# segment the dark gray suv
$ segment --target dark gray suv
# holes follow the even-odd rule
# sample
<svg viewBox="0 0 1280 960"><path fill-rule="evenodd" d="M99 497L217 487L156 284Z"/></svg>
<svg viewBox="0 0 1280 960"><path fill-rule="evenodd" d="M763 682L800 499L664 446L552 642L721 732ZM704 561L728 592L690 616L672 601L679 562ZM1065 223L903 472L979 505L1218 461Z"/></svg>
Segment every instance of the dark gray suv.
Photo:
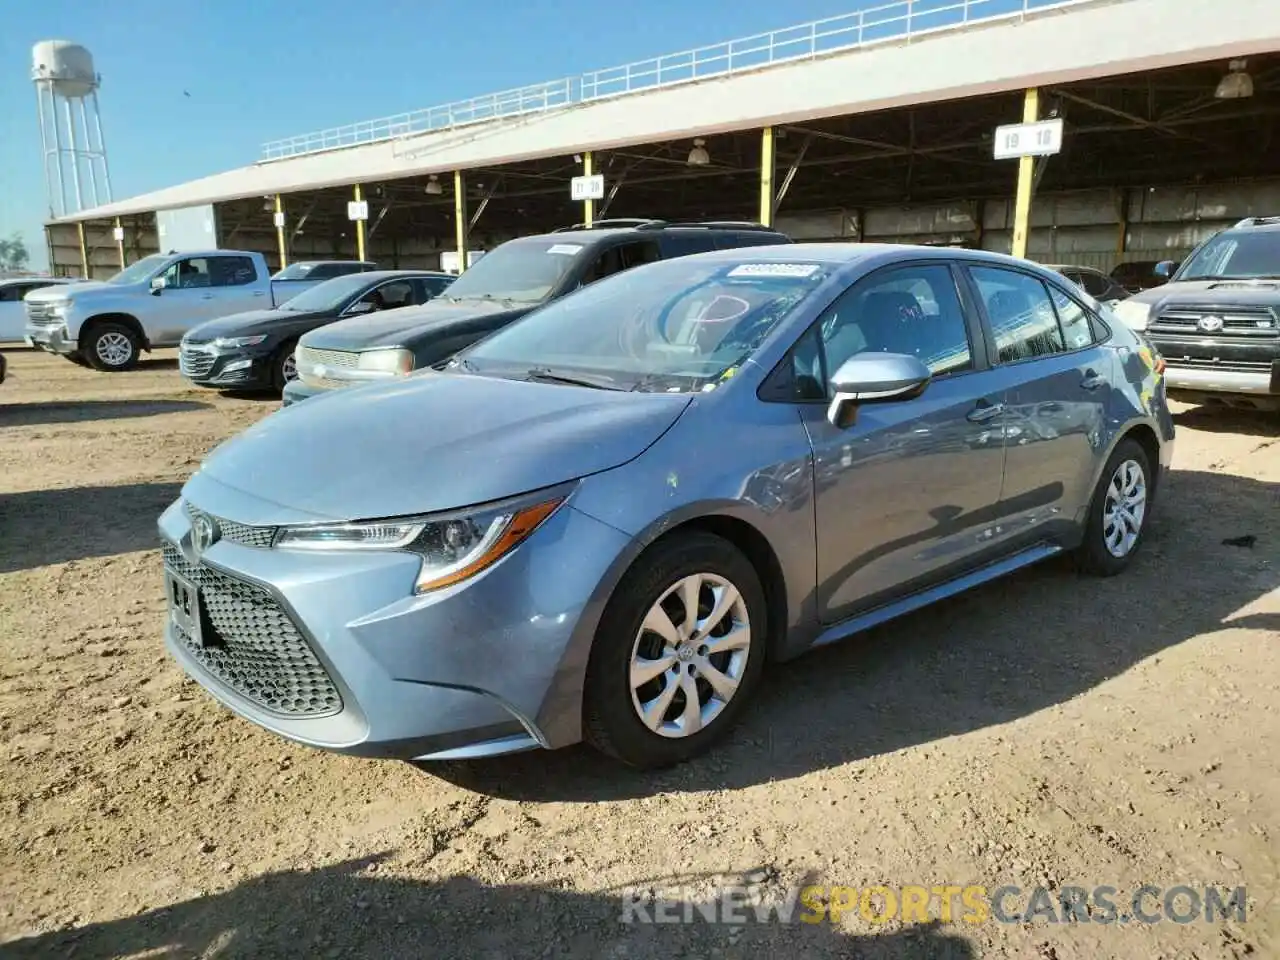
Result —
<svg viewBox="0 0 1280 960"><path fill-rule="evenodd" d="M789 237L758 224L730 221L675 223L658 220L612 220L564 228L554 233L508 241L480 259L453 283L446 295L421 308L401 310L394 316L355 317L302 336L296 355L298 378L284 389L284 405L330 389L392 378L440 363L459 350L545 304L582 287L636 266L686 255L733 248L790 243Z"/></svg>

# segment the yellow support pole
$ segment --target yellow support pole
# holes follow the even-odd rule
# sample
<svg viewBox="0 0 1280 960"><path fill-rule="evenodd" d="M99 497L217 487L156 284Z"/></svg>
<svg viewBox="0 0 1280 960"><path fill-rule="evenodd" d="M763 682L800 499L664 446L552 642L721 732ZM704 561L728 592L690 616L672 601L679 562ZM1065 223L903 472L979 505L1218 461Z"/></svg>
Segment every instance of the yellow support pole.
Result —
<svg viewBox="0 0 1280 960"><path fill-rule="evenodd" d="M460 275L467 269L467 247L469 228L469 216L465 190L465 176L461 170L456 170L454 176L456 239L458 258L458 269Z"/></svg>
<svg viewBox="0 0 1280 960"><path fill-rule="evenodd" d="M117 247L120 269L124 270L127 266L125 254L122 222L120 217L116 217L114 223L114 227L117 232Z"/></svg>
<svg viewBox="0 0 1280 960"><path fill-rule="evenodd" d="M762 146L760 180L760 222L768 227L773 225L775 204L774 197L775 151L774 128L764 127L762 133Z"/></svg>
<svg viewBox="0 0 1280 960"><path fill-rule="evenodd" d="M275 204L277 242L280 262L281 271L288 265L287 260L286 237L283 216L284 210L281 196L277 193L274 198Z"/></svg>
<svg viewBox="0 0 1280 960"><path fill-rule="evenodd" d="M83 221L77 221L77 228L82 270L82 277L85 279L91 279L89 272L89 262L84 225Z"/></svg>
<svg viewBox="0 0 1280 960"><path fill-rule="evenodd" d="M365 221L359 218L356 222L357 254L357 259L363 262L366 258L365 253L366 249L365 244L366 233L365 228ZM361 184L354 184L354 201L359 204L362 200L362 193Z"/></svg>
<svg viewBox="0 0 1280 960"><path fill-rule="evenodd" d="M587 198L584 202L584 224L589 227L593 224L595 208L595 201ZM588 151L583 154L583 170L584 176L589 177L593 176L593 159L591 151Z"/></svg>
<svg viewBox="0 0 1280 960"><path fill-rule="evenodd" d="M1031 156L1019 157L1019 162L1011 252L1014 257L1025 258L1027 254L1029 231L1029 225L1034 177L1035 158ZM1039 88L1028 88L1024 94L1023 123L1033 123L1039 119Z"/></svg>

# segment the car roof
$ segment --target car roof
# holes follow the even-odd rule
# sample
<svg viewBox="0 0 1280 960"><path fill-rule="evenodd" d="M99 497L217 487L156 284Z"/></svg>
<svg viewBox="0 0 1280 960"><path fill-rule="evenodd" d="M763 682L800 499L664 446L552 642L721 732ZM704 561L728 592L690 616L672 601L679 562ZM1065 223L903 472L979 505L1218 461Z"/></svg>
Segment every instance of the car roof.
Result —
<svg viewBox="0 0 1280 960"><path fill-rule="evenodd" d="M373 281L384 279L425 277L432 278L453 278L454 275L439 271L407 269L389 270L366 271L359 274L351 274L346 276L356 276Z"/></svg>
<svg viewBox="0 0 1280 960"><path fill-rule="evenodd" d="M315 265L346 264L369 265L376 264L376 261L360 260L330 259L309 259L305 260L297 260L290 264L291 266L302 265Z"/></svg>
<svg viewBox="0 0 1280 960"><path fill-rule="evenodd" d="M1041 264L999 253L971 248L866 242L824 242L820 243L797 243L738 247L691 255L703 259L730 263L762 261L849 264L865 260L882 260L888 262L902 259L947 257L1004 266L1018 266L1025 268L1045 269Z"/></svg>
<svg viewBox="0 0 1280 960"><path fill-rule="evenodd" d="M631 226L603 227L564 230L518 238L519 241L545 241L549 240L587 245L608 238L624 235L634 235L655 236L689 233L706 234L743 233L760 234L766 236L775 235L781 237L786 235L773 228L763 230L745 223L741 227L726 225L706 226L692 223L688 224L673 224L657 228L647 228Z"/></svg>
<svg viewBox="0 0 1280 960"><path fill-rule="evenodd" d="M1102 273L1096 268L1081 265L1067 264L1041 264L1044 268L1060 272L1068 270L1084 272Z"/></svg>

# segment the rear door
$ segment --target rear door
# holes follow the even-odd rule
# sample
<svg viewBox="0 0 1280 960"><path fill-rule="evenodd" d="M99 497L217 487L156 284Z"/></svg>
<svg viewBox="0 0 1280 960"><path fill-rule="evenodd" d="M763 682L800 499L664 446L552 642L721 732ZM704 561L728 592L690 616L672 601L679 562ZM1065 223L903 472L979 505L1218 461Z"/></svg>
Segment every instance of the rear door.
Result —
<svg viewBox="0 0 1280 960"><path fill-rule="evenodd" d="M1097 448L1106 435L1105 416L1112 389L1112 359L1108 351L1097 344L1090 312L1068 288L1017 268L972 264L965 268L983 315L989 354L1006 387L1004 414L1000 422L1004 433L1005 467L995 537L1013 547L1071 529L1091 497Z"/></svg>
<svg viewBox="0 0 1280 960"><path fill-rule="evenodd" d="M213 292L222 316L257 309L271 308L272 304L267 294L268 278L260 275L253 257L235 255L218 255L209 258Z"/></svg>
<svg viewBox="0 0 1280 960"><path fill-rule="evenodd" d="M655 240L646 238L641 240L633 240L611 245L599 251L584 270L581 276L580 285L585 285L642 264L662 259L660 248Z"/></svg>

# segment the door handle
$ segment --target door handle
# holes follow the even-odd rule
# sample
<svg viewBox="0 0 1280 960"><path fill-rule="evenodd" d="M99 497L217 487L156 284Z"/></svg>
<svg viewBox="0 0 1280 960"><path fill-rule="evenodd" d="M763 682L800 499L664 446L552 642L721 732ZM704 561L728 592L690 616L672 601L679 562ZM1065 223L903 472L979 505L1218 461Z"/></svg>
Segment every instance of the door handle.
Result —
<svg viewBox="0 0 1280 960"><path fill-rule="evenodd" d="M1098 374L1093 369L1088 369L1080 384L1083 389L1090 390L1094 390L1104 385L1108 382L1106 378Z"/></svg>
<svg viewBox="0 0 1280 960"><path fill-rule="evenodd" d="M201 299L208 300L214 299L214 295L210 293L205 294L201 295Z"/></svg>
<svg viewBox="0 0 1280 960"><path fill-rule="evenodd" d="M266 295L265 291L257 291L253 293L253 296L258 297L262 297Z"/></svg>
<svg viewBox="0 0 1280 960"><path fill-rule="evenodd" d="M971 411L967 414L967 418L970 422L979 423L986 422L993 419L1003 413L1005 407L1003 403L992 403L985 401L979 401L979 404Z"/></svg>

